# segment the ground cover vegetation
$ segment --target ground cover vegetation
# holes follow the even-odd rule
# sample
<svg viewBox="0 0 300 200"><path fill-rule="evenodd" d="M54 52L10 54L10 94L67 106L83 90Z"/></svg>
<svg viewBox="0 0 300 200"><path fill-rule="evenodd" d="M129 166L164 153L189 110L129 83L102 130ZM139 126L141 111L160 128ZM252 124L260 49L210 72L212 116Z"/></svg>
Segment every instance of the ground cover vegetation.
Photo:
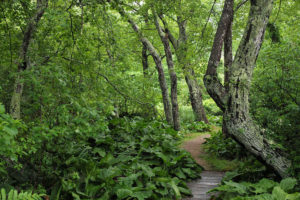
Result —
<svg viewBox="0 0 300 200"><path fill-rule="evenodd" d="M189 154L180 148L181 142L191 136L203 133L212 134L203 147L220 170L231 170L224 178L221 186L214 190L220 191L220 199L257 199L288 200L299 199L300 161L300 52L299 1L245 0L238 1L228 0L165 0L161 1L117 0L2 0L0 6L0 199L44 199L48 200L91 199L180 199L191 194L185 182L199 177L203 167L196 164Z"/></svg>

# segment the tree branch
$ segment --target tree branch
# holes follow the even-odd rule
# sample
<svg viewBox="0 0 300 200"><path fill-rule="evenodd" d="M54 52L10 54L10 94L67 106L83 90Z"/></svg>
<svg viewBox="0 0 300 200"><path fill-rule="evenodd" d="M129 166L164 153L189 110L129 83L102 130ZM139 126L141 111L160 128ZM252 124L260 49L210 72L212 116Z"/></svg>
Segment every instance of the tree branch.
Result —
<svg viewBox="0 0 300 200"><path fill-rule="evenodd" d="M224 43L225 35L232 18L233 14L233 0L226 0L225 3L215 36L211 53L209 60L208 65L205 76L204 77L204 83L210 96L214 99L217 105L224 111L227 100L227 93L224 86L221 83L218 77L217 70L220 61L223 43Z"/></svg>

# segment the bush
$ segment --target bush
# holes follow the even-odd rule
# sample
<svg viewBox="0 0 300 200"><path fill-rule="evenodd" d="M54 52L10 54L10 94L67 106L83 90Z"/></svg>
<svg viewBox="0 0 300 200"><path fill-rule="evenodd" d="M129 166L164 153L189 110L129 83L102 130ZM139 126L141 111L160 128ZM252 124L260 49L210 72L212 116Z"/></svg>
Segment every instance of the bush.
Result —
<svg viewBox="0 0 300 200"><path fill-rule="evenodd" d="M38 192L47 191L51 200L62 199L66 200L71 199L126 199L130 198L139 199L171 199L190 194L185 181L191 179L199 177L201 169L186 151L179 149L179 138L174 130L170 126L158 121L148 121L137 117L130 120L125 117L108 121L96 111L78 107L75 116L62 111L70 108L64 107L60 113L60 124L51 127L47 125L33 123L28 125L28 132L19 138L26 153L17 162L9 165L23 165L22 169L18 170L13 167L7 167L9 179L2 179L2 185L10 185L28 190L32 189Z"/></svg>
<svg viewBox="0 0 300 200"><path fill-rule="evenodd" d="M220 109L216 104L212 98L211 98L204 100L203 103L204 106L207 114L209 115L218 116L222 115L223 113Z"/></svg>
<svg viewBox="0 0 300 200"><path fill-rule="evenodd" d="M206 122L201 121L199 122L195 122L185 123L182 127L183 131L188 132L206 132L211 130L210 125L205 123Z"/></svg>
<svg viewBox="0 0 300 200"><path fill-rule="evenodd" d="M231 181L226 181L220 186L211 191L218 191L222 193L217 199L224 200L300 200L300 193L295 191L295 186L298 180L291 178L284 179L279 183L265 178L260 180L260 181L256 183L244 182L239 183Z"/></svg>
<svg viewBox="0 0 300 200"><path fill-rule="evenodd" d="M245 150L235 141L231 138L225 138L225 137L220 130L216 133L212 134L210 138L207 138L205 143L204 146L205 151L218 157L223 158L231 159L240 158L244 156L245 156Z"/></svg>

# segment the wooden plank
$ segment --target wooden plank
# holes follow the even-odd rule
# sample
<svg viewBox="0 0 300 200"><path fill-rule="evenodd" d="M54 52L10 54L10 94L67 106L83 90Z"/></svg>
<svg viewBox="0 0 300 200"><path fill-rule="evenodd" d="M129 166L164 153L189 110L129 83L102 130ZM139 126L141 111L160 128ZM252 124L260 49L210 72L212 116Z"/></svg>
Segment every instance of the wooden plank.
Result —
<svg viewBox="0 0 300 200"><path fill-rule="evenodd" d="M217 193L209 193L207 192L216 187L220 184L222 179L224 175L224 172L208 171L204 171L201 173L201 177L203 178L195 180L187 184L191 191L193 195L193 197L189 197L182 199L185 200L209 200L211 196L216 196Z"/></svg>

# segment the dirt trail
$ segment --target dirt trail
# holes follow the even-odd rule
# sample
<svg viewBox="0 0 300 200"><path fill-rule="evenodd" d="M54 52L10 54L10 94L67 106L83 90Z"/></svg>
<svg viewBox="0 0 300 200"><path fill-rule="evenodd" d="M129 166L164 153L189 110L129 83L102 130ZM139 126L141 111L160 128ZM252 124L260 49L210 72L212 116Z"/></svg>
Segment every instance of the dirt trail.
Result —
<svg viewBox="0 0 300 200"><path fill-rule="evenodd" d="M195 138L184 142L182 147L187 151L191 153L192 156L195 160L200 166L204 167L204 169L209 171L213 170L212 166L208 164L205 160L200 157L200 155L202 155L206 154L202 146L202 145L205 141L205 139L210 137L210 134L204 134L199 136L198 136Z"/></svg>

